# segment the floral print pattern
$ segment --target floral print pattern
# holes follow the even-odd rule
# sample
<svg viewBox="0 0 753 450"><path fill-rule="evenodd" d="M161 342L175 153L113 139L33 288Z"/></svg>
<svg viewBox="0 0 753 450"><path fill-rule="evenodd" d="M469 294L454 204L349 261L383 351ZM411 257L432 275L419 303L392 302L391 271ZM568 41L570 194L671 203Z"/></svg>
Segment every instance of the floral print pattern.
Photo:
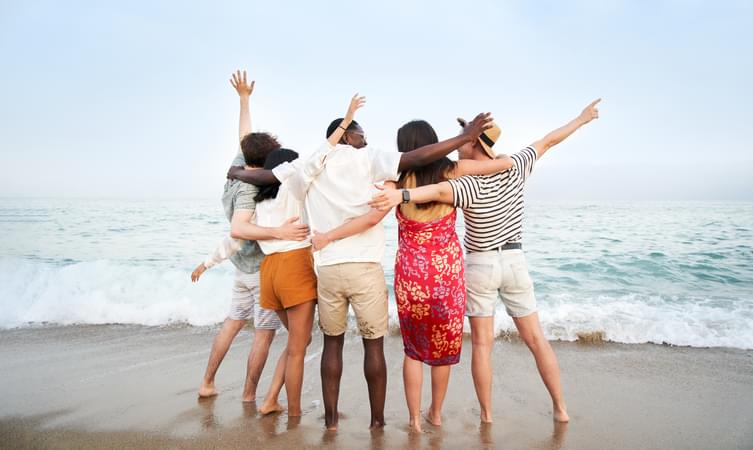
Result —
<svg viewBox="0 0 753 450"><path fill-rule="evenodd" d="M462 342L463 324L466 300L462 249L455 230L456 211L431 222L420 222L406 218L397 207L397 216L399 228L398 247L395 266L395 292L405 353L410 357L430 365L446 365L459 363Z"/></svg>

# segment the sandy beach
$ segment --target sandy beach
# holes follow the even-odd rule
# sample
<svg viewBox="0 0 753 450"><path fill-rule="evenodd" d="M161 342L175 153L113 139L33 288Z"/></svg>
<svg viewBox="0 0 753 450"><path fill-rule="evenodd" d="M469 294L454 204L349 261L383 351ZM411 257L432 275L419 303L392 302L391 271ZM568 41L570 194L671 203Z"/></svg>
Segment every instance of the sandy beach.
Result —
<svg viewBox="0 0 753 450"><path fill-rule="evenodd" d="M316 331L307 358L303 397L304 417L290 421L286 415L259 417L253 404L243 404L240 400L246 358L254 330L243 330L218 373L219 397L197 401L196 392L216 328L183 326L156 327L104 325L94 326L41 327L0 331L0 373L3 401L0 405L0 441L3 448L242 448L415 448L561 448L584 449L625 448L753 448L753 351L717 348L705 349L651 345L553 343L562 365L563 382L572 420L567 426L553 425L549 401L527 350L521 343L500 338L495 347L495 424L481 427L470 372L470 352L464 351L462 361L453 371L441 429L427 425L424 435L408 433L401 373L402 346L399 336L390 336L385 342L389 375L386 414L387 425L383 430L369 431L366 387L361 370L361 339L351 334L346 339L346 365L342 382L340 431L332 434L323 430L319 375L321 336ZM263 395L272 373L268 363L258 395ZM270 361L281 351L285 335L276 339ZM428 376L424 379L424 407L429 403Z"/></svg>

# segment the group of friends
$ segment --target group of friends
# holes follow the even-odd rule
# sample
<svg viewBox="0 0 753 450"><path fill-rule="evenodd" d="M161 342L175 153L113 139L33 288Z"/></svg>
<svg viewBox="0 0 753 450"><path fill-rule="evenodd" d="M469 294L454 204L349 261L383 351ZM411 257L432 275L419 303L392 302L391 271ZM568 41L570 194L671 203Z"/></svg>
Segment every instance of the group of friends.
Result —
<svg viewBox="0 0 753 450"><path fill-rule="evenodd" d="M540 326L533 286L522 248L523 188L538 159L580 127L599 117L596 99L574 119L513 155L496 155L494 147L502 132L488 113L481 113L469 122L457 118L462 131L455 137L440 141L430 124L420 119L407 122L397 131L397 153L370 148L363 128L353 119L366 100L356 94L350 101L345 117L333 120L326 129L326 141L309 156L301 159L296 151L282 147L270 133L252 131L249 101L256 83L247 81L247 72L236 71L229 81L240 97L239 151L229 170L222 200L232 230L190 275L196 282L205 270L229 258L236 267L230 311L214 341L198 396L216 396L215 375L233 340L248 321L253 320L255 334L248 360L242 401L252 402L276 332L284 326L288 333L287 344L278 359L268 391L257 411L266 414L284 410L278 400L281 390L286 389L288 416L300 416L305 352L311 342L315 310L323 337L321 377L326 429L336 430L345 333L348 327L348 307L352 308L364 348L364 373L368 388L372 427L383 427L387 379L383 340L388 331L388 291L381 262L385 249L385 233L381 221L394 206L398 225L398 247L395 262L394 288L404 349L403 379L411 429L421 432L423 420L439 427L452 366L460 361L464 319L468 316L471 332L471 370L482 422L492 422L492 374L491 355L494 343L494 314L500 298L532 355L552 400L554 421L567 422L569 418L563 396L557 359ZM420 411L424 364L431 366L431 402L423 417ZM455 230L456 208L463 209L465 223L464 252ZM446 155L458 149L459 161L450 160Z"/></svg>

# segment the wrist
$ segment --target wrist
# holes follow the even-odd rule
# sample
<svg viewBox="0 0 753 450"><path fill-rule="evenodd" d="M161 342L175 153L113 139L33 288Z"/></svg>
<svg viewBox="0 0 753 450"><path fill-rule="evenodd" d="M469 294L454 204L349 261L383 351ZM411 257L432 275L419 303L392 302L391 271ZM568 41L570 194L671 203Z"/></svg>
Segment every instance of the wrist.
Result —
<svg viewBox="0 0 753 450"><path fill-rule="evenodd" d="M411 190L406 189L402 189L401 191L402 203L410 203L411 198L410 191Z"/></svg>

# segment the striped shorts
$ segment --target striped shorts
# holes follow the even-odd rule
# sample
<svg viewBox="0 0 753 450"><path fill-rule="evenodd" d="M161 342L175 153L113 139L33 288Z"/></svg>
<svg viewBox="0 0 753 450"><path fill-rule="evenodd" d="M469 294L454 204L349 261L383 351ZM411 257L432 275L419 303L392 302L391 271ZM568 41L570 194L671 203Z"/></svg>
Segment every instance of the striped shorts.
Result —
<svg viewBox="0 0 753 450"><path fill-rule="evenodd" d="M228 318L234 320L249 320L253 319L255 328L260 329L270 329L277 330L281 328L281 323L275 311L262 308L259 304L260 296L260 283L259 272L248 274L236 269L233 287L231 304Z"/></svg>

